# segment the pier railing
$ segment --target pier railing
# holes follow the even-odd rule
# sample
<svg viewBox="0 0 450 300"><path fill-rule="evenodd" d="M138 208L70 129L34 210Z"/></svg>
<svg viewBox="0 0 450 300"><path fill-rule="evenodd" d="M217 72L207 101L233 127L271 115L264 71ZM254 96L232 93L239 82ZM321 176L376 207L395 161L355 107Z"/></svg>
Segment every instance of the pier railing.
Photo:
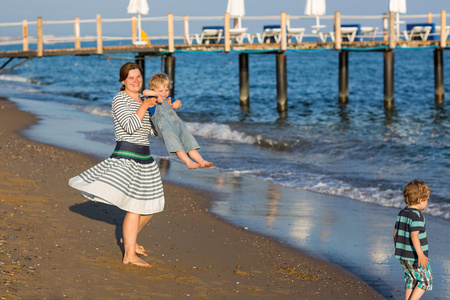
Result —
<svg viewBox="0 0 450 300"><path fill-rule="evenodd" d="M283 12L277 16L247 16L242 18L242 22L271 22L279 24L281 30L279 43L269 42L269 45L258 40L246 43L242 41L240 45L251 49L267 49L273 48L284 52L288 47L301 48L310 43L319 48L330 47L340 51L342 44L351 44L357 47L370 47L374 43L364 44L364 37L360 30L352 36L352 41L344 42L341 30L348 23L371 22L374 30L368 41L389 45L390 50L399 45L405 46L421 44L426 45L433 45L443 48L447 47L448 27L447 19L450 15L442 10L440 14L402 15L400 25L396 21L393 13L381 15L359 16L341 15L338 11L333 15L321 16L320 20L330 26L320 32L309 29L305 24L315 21L315 17L290 15ZM22 45L22 50L17 50L33 56L44 56L44 49L48 44L63 43L73 43L73 50L82 50L82 42L96 42L96 49L92 50L93 54L103 54L105 41L110 46L123 46L123 42L129 42L129 46L135 46L138 35L137 17L117 19L102 19L101 15L97 15L95 19L87 19L83 20L76 18L72 20L52 21L39 18L35 21L27 21L7 23L0 23L0 29L7 27L10 32L22 32L14 37L10 36L0 36L0 46L11 45ZM222 48L224 52L229 52L231 48L237 46L236 42L230 35L231 20L229 14L221 16L175 16L171 14L159 17L141 17L141 23L144 30L154 27L157 22L167 23L167 35L161 36L149 36L148 38L153 44L158 40L165 40L168 45L158 45L160 49L166 47L166 51L173 53L176 47L192 48L199 47L204 50L209 47ZM191 33L189 27L192 22L201 23L211 22L224 27L223 43L219 45L207 45L188 43L187 38ZM406 25L406 20L413 21L417 23L432 23L436 21L436 28L441 27L441 31L428 32L427 36L433 37L430 42L428 37L422 41L410 40L400 34L399 26ZM304 38L301 42L288 42L288 31L290 27L305 27ZM123 22L125 28L129 25L130 35L121 36L105 33L114 32L112 24L116 25ZM73 29L68 31L66 36L54 36L52 28L71 25ZM136 48L142 50L156 45L142 45ZM82 36L82 26L84 32L95 32L95 34ZM258 33L252 33L247 36L257 37ZM33 44L33 51L29 46ZM174 35L175 32L183 34ZM322 40L316 40L322 36ZM29 34L34 31L35 35Z"/></svg>

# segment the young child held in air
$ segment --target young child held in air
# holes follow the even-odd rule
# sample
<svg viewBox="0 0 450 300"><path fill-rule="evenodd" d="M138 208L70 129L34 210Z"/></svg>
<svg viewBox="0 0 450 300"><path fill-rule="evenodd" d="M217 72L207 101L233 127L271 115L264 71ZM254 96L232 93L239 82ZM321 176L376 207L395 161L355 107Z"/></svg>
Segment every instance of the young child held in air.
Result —
<svg viewBox="0 0 450 300"><path fill-rule="evenodd" d="M189 169L212 167L213 163L203 159L199 152L200 148L196 140L184 123L178 116L174 110L181 107L181 102L178 100L174 100L168 95L172 84L169 78L166 74L160 73L152 76L149 83L149 89L143 91L143 96L153 96L152 90L160 93L165 100L161 103L149 109L150 117L153 124L158 134L163 141L170 155L175 156L184 162Z"/></svg>
<svg viewBox="0 0 450 300"><path fill-rule="evenodd" d="M403 191L404 201L408 206L399 212L395 226L394 235L395 253L395 257L399 258L405 274L405 299L419 299L427 291L432 290L432 273L428 256L428 243L425 222L425 218L422 212L427 206L430 193L429 187L422 181L418 180L414 180L406 185Z"/></svg>

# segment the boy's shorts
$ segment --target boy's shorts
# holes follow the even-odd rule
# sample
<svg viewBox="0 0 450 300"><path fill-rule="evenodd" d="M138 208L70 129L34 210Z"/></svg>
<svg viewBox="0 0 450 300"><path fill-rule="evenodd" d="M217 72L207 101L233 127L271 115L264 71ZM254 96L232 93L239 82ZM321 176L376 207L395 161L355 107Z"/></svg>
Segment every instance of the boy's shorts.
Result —
<svg viewBox="0 0 450 300"><path fill-rule="evenodd" d="M428 268L423 268L418 266L418 262L411 261L400 259L400 262L404 270L405 275L404 280L405 278L405 289L414 289L416 286L426 291L432 291L432 280L433 282L431 267L428 261Z"/></svg>

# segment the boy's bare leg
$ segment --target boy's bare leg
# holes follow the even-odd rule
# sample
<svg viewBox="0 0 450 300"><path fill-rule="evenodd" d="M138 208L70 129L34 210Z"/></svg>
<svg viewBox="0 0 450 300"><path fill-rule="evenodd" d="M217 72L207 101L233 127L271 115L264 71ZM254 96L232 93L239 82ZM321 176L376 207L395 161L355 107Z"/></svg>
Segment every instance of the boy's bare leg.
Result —
<svg viewBox="0 0 450 300"><path fill-rule="evenodd" d="M188 153L191 158L197 162L200 166L200 168L212 167L214 163L204 160L197 150L193 150Z"/></svg>
<svg viewBox="0 0 450 300"><path fill-rule="evenodd" d="M409 300L410 296L411 296L413 289L405 289L405 300Z"/></svg>
<svg viewBox="0 0 450 300"><path fill-rule="evenodd" d="M137 236L139 229L141 215L129 212L128 211L124 219L123 228L123 236L125 252L124 254L123 261L124 264L132 263L138 266L146 267L150 267L152 266L136 255L136 244Z"/></svg>
<svg viewBox="0 0 450 300"><path fill-rule="evenodd" d="M408 296L406 292L405 295L405 299L410 300L417 300L421 298L425 291L425 290L422 289L416 286L414 289L414 290L409 289L406 291L410 291L409 293L409 297L406 296Z"/></svg>
<svg viewBox="0 0 450 300"><path fill-rule="evenodd" d="M183 151L177 151L176 153L178 158L184 162L188 168L189 169L195 169L200 167L201 166L197 163L191 160L187 154Z"/></svg>

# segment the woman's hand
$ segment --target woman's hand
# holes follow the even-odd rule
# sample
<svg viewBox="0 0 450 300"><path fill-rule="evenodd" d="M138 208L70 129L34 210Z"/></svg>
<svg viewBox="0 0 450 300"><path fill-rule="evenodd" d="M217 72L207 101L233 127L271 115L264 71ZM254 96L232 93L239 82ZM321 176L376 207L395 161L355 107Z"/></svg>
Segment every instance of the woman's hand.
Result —
<svg viewBox="0 0 450 300"><path fill-rule="evenodd" d="M161 103L158 98L158 97L153 96L151 97L145 97L144 100L143 104L148 108L152 107L160 103Z"/></svg>
<svg viewBox="0 0 450 300"><path fill-rule="evenodd" d="M150 102L147 103L152 105L148 106L150 107L154 106L157 104L162 103L164 99L161 94L155 91L149 90L147 89L143 91L143 95L147 97L146 98L145 100L150 99L154 99L151 101L156 101L156 103Z"/></svg>

